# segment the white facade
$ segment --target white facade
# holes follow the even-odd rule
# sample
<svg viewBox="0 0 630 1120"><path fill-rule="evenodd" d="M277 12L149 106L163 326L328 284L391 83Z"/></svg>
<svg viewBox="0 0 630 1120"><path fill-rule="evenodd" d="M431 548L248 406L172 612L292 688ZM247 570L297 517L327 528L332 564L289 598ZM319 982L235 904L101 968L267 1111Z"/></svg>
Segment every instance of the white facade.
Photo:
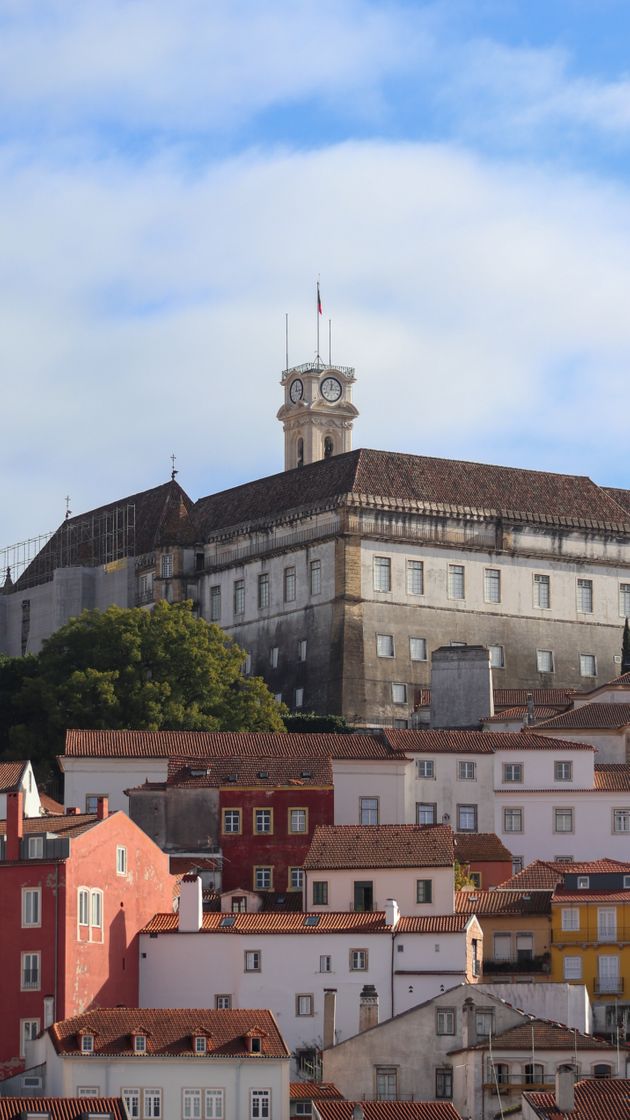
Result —
<svg viewBox="0 0 630 1120"><path fill-rule="evenodd" d="M41 815L41 803L37 785L30 761L24 763L24 769L17 789L24 794L23 809L23 816L28 817L37 817ZM3 791L0 795L0 820L6 820L7 812L7 794Z"/></svg>
<svg viewBox="0 0 630 1120"><path fill-rule="evenodd" d="M129 799L124 791L141 785L145 782L166 782L168 767L168 758L73 757L63 754L59 759L64 776L64 807L78 807L82 812L93 811L89 807L97 796L108 796L110 811L122 810L129 813Z"/></svg>
<svg viewBox="0 0 630 1120"><path fill-rule="evenodd" d="M409 815L407 790L413 764L405 758L384 761L376 760L363 760L333 759L334 807L334 824L353 825L367 822L362 816L362 810L367 811L368 802L375 802L376 819L371 823L386 824L414 823L414 817Z"/></svg>
<svg viewBox="0 0 630 1120"><path fill-rule="evenodd" d="M395 899L402 915L409 916L445 915L454 913L454 876L452 866L444 867L423 866L416 868L370 868L346 870L312 869L304 872L307 910L315 912L355 911L355 883L367 883L371 889L371 910L384 911L388 899ZM324 906L316 903L312 883L317 881L327 883L328 904ZM431 898L427 901L418 901L418 882L432 884L425 894Z"/></svg>

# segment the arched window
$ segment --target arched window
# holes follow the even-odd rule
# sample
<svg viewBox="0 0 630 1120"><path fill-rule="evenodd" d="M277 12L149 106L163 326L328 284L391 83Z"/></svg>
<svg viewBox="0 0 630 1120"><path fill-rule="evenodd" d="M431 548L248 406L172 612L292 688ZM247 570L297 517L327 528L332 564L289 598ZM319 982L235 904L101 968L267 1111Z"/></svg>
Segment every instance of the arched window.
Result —
<svg viewBox="0 0 630 1120"><path fill-rule="evenodd" d="M303 466L304 460L304 443L303 438L300 437L297 442L297 466L299 467Z"/></svg>
<svg viewBox="0 0 630 1120"><path fill-rule="evenodd" d="M487 1079L491 1084L508 1085L510 1080L509 1071L509 1064L502 1062L498 1062L488 1061L488 1072Z"/></svg>
<svg viewBox="0 0 630 1120"><path fill-rule="evenodd" d="M593 1066L593 1078L608 1078L612 1077L612 1066L607 1063L598 1063Z"/></svg>
<svg viewBox="0 0 630 1120"><path fill-rule="evenodd" d="M324 457L327 458L332 457L333 453L333 441L330 436L326 436L324 442Z"/></svg>

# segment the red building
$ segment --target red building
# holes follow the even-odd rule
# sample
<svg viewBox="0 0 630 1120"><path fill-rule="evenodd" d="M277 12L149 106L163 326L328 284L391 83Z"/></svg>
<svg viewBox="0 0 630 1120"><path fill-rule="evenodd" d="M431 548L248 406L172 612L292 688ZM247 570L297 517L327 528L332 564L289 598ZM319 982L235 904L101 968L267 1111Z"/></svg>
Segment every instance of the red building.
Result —
<svg viewBox="0 0 630 1120"><path fill-rule="evenodd" d="M2 1015L0 1019L0 1077L11 1076L22 1068L25 1041L53 1022L98 1006L138 1005L138 932L158 909L172 909L173 881L169 873L168 858L123 812L108 814L107 798L100 798L97 814L86 815L70 810L63 816L24 819L22 792L7 795L7 820L0 822L0 946L2 957Z"/></svg>
<svg viewBox="0 0 630 1120"><path fill-rule="evenodd" d="M470 877L478 888L488 890L503 884L512 874L512 854L495 833L455 833L455 858L462 868Z"/></svg>

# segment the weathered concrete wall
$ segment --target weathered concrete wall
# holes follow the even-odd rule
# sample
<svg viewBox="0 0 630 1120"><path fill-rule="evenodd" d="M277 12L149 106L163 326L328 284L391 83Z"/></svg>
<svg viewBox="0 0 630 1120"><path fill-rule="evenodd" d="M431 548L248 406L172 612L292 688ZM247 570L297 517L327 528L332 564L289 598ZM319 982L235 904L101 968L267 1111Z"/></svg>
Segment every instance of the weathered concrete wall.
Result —
<svg viewBox="0 0 630 1120"><path fill-rule="evenodd" d="M463 647L444 647L433 651L431 665L431 705L430 724L432 728L477 728L484 715L493 713L492 673L490 666L490 654L486 648L471 645Z"/></svg>

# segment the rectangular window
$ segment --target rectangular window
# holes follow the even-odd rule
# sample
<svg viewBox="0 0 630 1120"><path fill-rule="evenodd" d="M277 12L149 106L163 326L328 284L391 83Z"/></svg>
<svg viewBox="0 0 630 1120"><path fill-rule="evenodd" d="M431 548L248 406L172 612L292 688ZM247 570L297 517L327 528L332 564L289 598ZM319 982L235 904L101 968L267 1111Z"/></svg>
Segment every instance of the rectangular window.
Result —
<svg viewBox="0 0 630 1120"><path fill-rule="evenodd" d="M310 593L312 596L321 594L321 560L313 560L310 564Z"/></svg>
<svg viewBox="0 0 630 1120"><path fill-rule="evenodd" d="M223 1120L225 1115L224 1102L224 1089L205 1089L205 1120Z"/></svg>
<svg viewBox="0 0 630 1120"><path fill-rule="evenodd" d="M39 952L26 952L21 954L21 990L39 990L41 981L41 953Z"/></svg>
<svg viewBox="0 0 630 1120"><path fill-rule="evenodd" d="M361 797L359 809L359 823L362 825L379 825L379 803L378 798L366 797Z"/></svg>
<svg viewBox="0 0 630 1120"><path fill-rule="evenodd" d="M157 1088L145 1088L143 1091L143 1112L144 1120L161 1120L162 1114L162 1090Z"/></svg>
<svg viewBox="0 0 630 1120"><path fill-rule="evenodd" d="M273 868L269 866L260 866L254 868L254 890L269 890L273 889Z"/></svg>
<svg viewBox="0 0 630 1120"><path fill-rule="evenodd" d="M295 601L296 597L296 570L294 566L290 566L284 569L284 602L286 603Z"/></svg>
<svg viewBox="0 0 630 1120"><path fill-rule="evenodd" d="M233 588L233 612L235 616L243 615L245 610L245 586L244 579L239 579L234 581Z"/></svg>
<svg viewBox="0 0 630 1120"><path fill-rule="evenodd" d="M409 637L410 659L413 661L427 661L427 643L425 638L413 637Z"/></svg>
<svg viewBox="0 0 630 1120"><path fill-rule="evenodd" d="M376 1100L396 1101L398 1098L398 1079L396 1067L376 1067Z"/></svg>
<svg viewBox="0 0 630 1120"><path fill-rule="evenodd" d="M289 867L289 889L294 890L301 890L303 886L303 869L300 867Z"/></svg>
<svg viewBox="0 0 630 1120"><path fill-rule="evenodd" d="M296 1016L301 1017L312 1016L314 1012L314 1000L312 994L298 994L296 997Z"/></svg>
<svg viewBox="0 0 630 1120"><path fill-rule="evenodd" d="M170 553L161 555L160 570L161 578L171 578L173 574L173 557Z"/></svg>
<svg viewBox="0 0 630 1120"><path fill-rule="evenodd" d="M231 1009L232 1005L232 998L231 994L224 993L215 995L215 1009L220 1010Z"/></svg>
<svg viewBox="0 0 630 1120"><path fill-rule="evenodd" d="M427 904L432 902L432 879L421 879L416 881L416 902L420 904Z"/></svg>
<svg viewBox="0 0 630 1120"><path fill-rule="evenodd" d="M289 832L304 834L308 831L308 810L305 808L293 808L289 810Z"/></svg>
<svg viewBox="0 0 630 1120"><path fill-rule="evenodd" d="M582 978L582 958L578 956L563 956L563 979L566 981L580 981Z"/></svg>
<svg viewBox="0 0 630 1120"><path fill-rule="evenodd" d="M572 808L554 808L554 832L559 833L568 833L574 831L574 812Z"/></svg>
<svg viewBox="0 0 630 1120"><path fill-rule="evenodd" d="M278 667L279 647L275 646L270 648L269 658L270 666L273 670Z"/></svg>
<svg viewBox="0 0 630 1120"><path fill-rule="evenodd" d="M477 832L477 805L457 805L457 829L461 832Z"/></svg>
<svg viewBox="0 0 630 1120"><path fill-rule="evenodd" d="M123 876L127 875L127 849L123 846L117 846L116 853L116 864L117 874Z"/></svg>
<svg viewBox="0 0 630 1120"><path fill-rule="evenodd" d="M244 955L245 965L245 972L261 972L261 955L260 951L246 951Z"/></svg>
<svg viewBox="0 0 630 1120"><path fill-rule="evenodd" d="M416 774L419 779L435 779L435 769L433 760L423 759L418 759L416 762Z"/></svg>
<svg viewBox="0 0 630 1120"><path fill-rule="evenodd" d="M596 658L594 654L580 654L580 675L583 677L597 677Z"/></svg>
<svg viewBox="0 0 630 1120"><path fill-rule="evenodd" d="M294 709L301 709L304 704L304 689L301 687L295 689L294 694Z"/></svg>
<svg viewBox="0 0 630 1120"><path fill-rule="evenodd" d="M367 971L368 967L368 949L350 949L350 971Z"/></svg>
<svg viewBox="0 0 630 1120"><path fill-rule="evenodd" d="M504 669L505 667L504 647L500 645L489 645L490 661L491 667L497 669Z"/></svg>
<svg viewBox="0 0 630 1120"><path fill-rule="evenodd" d="M392 702L396 704L407 704L407 688L406 684L400 683L392 683Z"/></svg>
<svg viewBox="0 0 630 1120"><path fill-rule="evenodd" d="M220 621L221 617L221 585L215 585L210 588L210 620L214 622Z"/></svg>
<svg viewBox="0 0 630 1120"><path fill-rule="evenodd" d="M376 644L377 656L383 658L394 658L394 640L393 635L381 634L377 634L376 639Z"/></svg>
<svg viewBox="0 0 630 1120"><path fill-rule="evenodd" d="M501 574L499 569L489 568L484 570L484 598L486 603L501 603Z"/></svg>
<svg viewBox="0 0 630 1120"><path fill-rule="evenodd" d="M616 908L612 907L599 907L597 913L597 933L598 941L617 941L617 915Z"/></svg>
<svg viewBox="0 0 630 1120"><path fill-rule="evenodd" d="M424 595L424 565L422 561L412 560L408 560L406 569L407 573L407 593L410 595Z"/></svg>
<svg viewBox="0 0 630 1120"><path fill-rule="evenodd" d="M297 654L299 662L305 662L307 658L307 640L303 639L298 641L297 646Z"/></svg>
<svg viewBox="0 0 630 1120"><path fill-rule="evenodd" d="M373 590L380 592L391 592L391 562L390 558L377 556L373 558Z"/></svg>
<svg viewBox="0 0 630 1120"><path fill-rule="evenodd" d="M183 1120L202 1120L202 1089L190 1089L184 1088L182 1091L182 1114Z"/></svg>
<svg viewBox="0 0 630 1120"><path fill-rule="evenodd" d="M273 810L265 808L257 808L253 810L254 834L273 834Z"/></svg>
<svg viewBox="0 0 630 1120"><path fill-rule="evenodd" d="M528 961L533 959L533 935L530 933L517 933L516 938L516 952L518 961Z"/></svg>
<svg viewBox="0 0 630 1120"><path fill-rule="evenodd" d="M476 767L474 761L464 760L458 760L458 780L475 780L476 776Z"/></svg>
<svg viewBox="0 0 630 1120"><path fill-rule="evenodd" d="M314 881L312 885L312 893L313 905L328 905L328 881Z"/></svg>
<svg viewBox="0 0 630 1120"><path fill-rule="evenodd" d="M430 826L437 824L437 803L416 803L416 824L423 826Z"/></svg>
<svg viewBox="0 0 630 1120"><path fill-rule="evenodd" d="M511 933L494 933L493 938L493 952L495 961L510 961L512 956L511 937Z"/></svg>
<svg viewBox="0 0 630 1120"><path fill-rule="evenodd" d="M44 855L44 836L32 836L28 838L28 859L42 859Z"/></svg>
<svg viewBox="0 0 630 1120"><path fill-rule="evenodd" d="M554 659L552 651L539 649L536 653L537 661L537 670L542 673L554 673Z"/></svg>
<svg viewBox="0 0 630 1120"><path fill-rule="evenodd" d="M509 764L505 763L503 766L503 782L520 783L523 781L523 763L513 763Z"/></svg>
<svg viewBox="0 0 630 1120"><path fill-rule="evenodd" d="M241 834L241 809L223 809L223 834Z"/></svg>
<svg viewBox="0 0 630 1120"><path fill-rule="evenodd" d="M436 1069L435 1095L437 1099L452 1099L453 1092L452 1067L440 1067Z"/></svg>
<svg viewBox="0 0 630 1120"><path fill-rule="evenodd" d="M436 1034L440 1036L445 1035L455 1035L455 1008L436 1008Z"/></svg>
<svg viewBox="0 0 630 1120"><path fill-rule="evenodd" d="M329 955L321 955L319 959L320 961L320 965L319 969L320 973L328 973L332 972L332 957Z"/></svg>
<svg viewBox="0 0 630 1120"><path fill-rule="evenodd" d="M448 564L448 598L452 600L463 600L465 597L465 584L464 565Z"/></svg>
<svg viewBox="0 0 630 1120"><path fill-rule="evenodd" d="M269 573L263 573L258 576L258 608L263 609L269 607L270 597Z"/></svg>
<svg viewBox="0 0 630 1120"><path fill-rule="evenodd" d="M79 888L78 893L78 921L80 926L89 926L89 890L83 888Z"/></svg>
<svg viewBox="0 0 630 1120"><path fill-rule="evenodd" d="M630 808L619 808L613 810L613 831L616 833L630 833Z"/></svg>
<svg viewBox="0 0 630 1120"><path fill-rule="evenodd" d="M566 760L556 760L554 763L554 779L557 781L572 781L573 776L572 767L572 761Z"/></svg>
<svg viewBox="0 0 630 1120"><path fill-rule="evenodd" d="M93 890L90 892L91 910L91 919L90 923L92 927L101 929L103 922L103 896L101 890Z"/></svg>
<svg viewBox="0 0 630 1120"><path fill-rule="evenodd" d="M580 912L578 907L568 907L562 908L561 915L561 927L563 931L569 931L574 932L579 930L580 926Z"/></svg>
<svg viewBox="0 0 630 1120"><path fill-rule="evenodd" d="M593 581L590 579L577 579L577 609L578 613L593 613Z"/></svg>
<svg viewBox="0 0 630 1120"><path fill-rule="evenodd" d="M626 617L630 616L630 583L621 583L619 593L619 607L621 617Z"/></svg>
<svg viewBox="0 0 630 1120"><path fill-rule="evenodd" d="M503 831L507 833L521 833L523 830L523 812L522 808L504 808L503 813Z"/></svg>
<svg viewBox="0 0 630 1120"><path fill-rule="evenodd" d="M139 1120L140 1116L140 1090L135 1088L121 1088L121 1094L129 1120Z"/></svg>
<svg viewBox="0 0 630 1120"><path fill-rule="evenodd" d="M34 888L22 888L22 927L37 927L41 926L41 887Z"/></svg>
<svg viewBox="0 0 630 1120"><path fill-rule="evenodd" d="M548 575L534 574L534 606L543 609L549 609L551 604L550 601L550 578Z"/></svg>
<svg viewBox="0 0 630 1120"><path fill-rule="evenodd" d="M494 1032L494 1013L492 1009L488 1008L478 1008L475 1015L476 1023L476 1032L478 1039L491 1036Z"/></svg>
<svg viewBox="0 0 630 1120"><path fill-rule="evenodd" d="M38 1036L40 1029L40 1019L24 1019L20 1021L20 1057L24 1059L26 1052L26 1044L34 1039Z"/></svg>
<svg viewBox="0 0 630 1120"><path fill-rule="evenodd" d="M251 1089L250 1105L251 1115L251 1120L270 1120L271 1114L271 1089Z"/></svg>

